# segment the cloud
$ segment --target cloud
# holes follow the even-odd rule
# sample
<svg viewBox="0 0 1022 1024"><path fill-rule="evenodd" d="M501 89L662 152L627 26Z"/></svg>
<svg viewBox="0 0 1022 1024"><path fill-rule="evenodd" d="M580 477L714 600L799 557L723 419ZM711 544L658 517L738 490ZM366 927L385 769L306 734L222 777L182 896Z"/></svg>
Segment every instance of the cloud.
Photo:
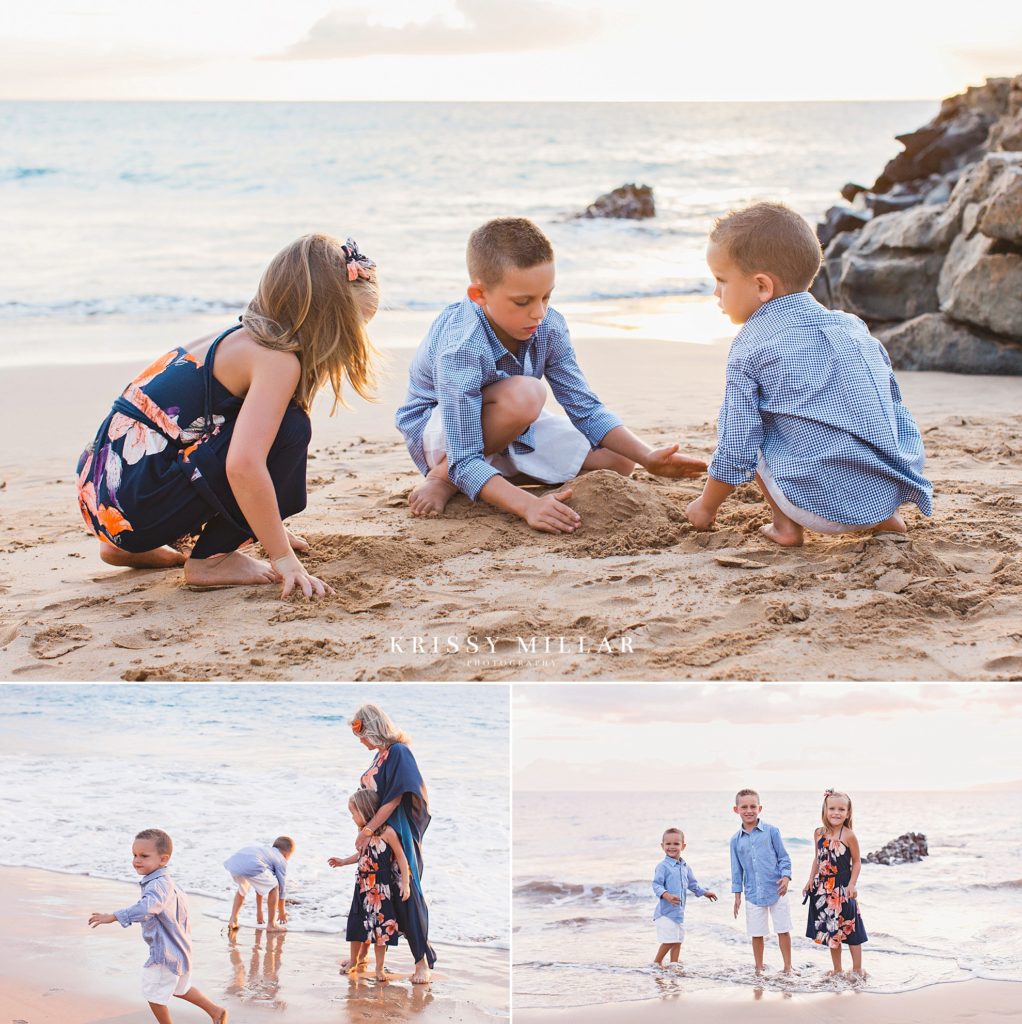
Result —
<svg viewBox="0 0 1022 1024"><path fill-rule="evenodd" d="M599 12L573 10L544 0L520 0L515 5L493 0L456 0L455 5L463 19L463 25L453 25L441 16L399 27L369 24L362 12L332 11L314 23L303 38L280 53L268 55L265 59L281 60L334 59L386 55L449 56L468 54L523 52L553 49L593 38L603 23Z"/></svg>

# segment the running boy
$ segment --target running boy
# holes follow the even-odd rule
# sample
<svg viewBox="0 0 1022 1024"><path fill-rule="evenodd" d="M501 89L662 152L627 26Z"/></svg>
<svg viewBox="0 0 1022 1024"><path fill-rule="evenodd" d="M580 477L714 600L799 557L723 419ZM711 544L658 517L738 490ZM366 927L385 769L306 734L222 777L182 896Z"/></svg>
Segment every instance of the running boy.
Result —
<svg viewBox="0 0 1022 1024"><path fill-rule="evenodd" d="M746 898L746 927L753 946L756 974L764 972L764 951L765 937L772 930L776 932L786 974L793 973L791 959L791 918L786 896L791 879L791 862L777 828L761 821L759 816L762 809L759 796L753 789L743 789L736 794L734 811L742 819L742 826L729 843L734 900L733 915L737 918L744 890Z"/></svg>
<svg viewBox="0 0 1022 1024"><path fill-rule="evenodd" d="M692 477L705 471L705 462L678 454L678 444L654 450L640 440L596 397L579 369L564 318L548 306L555 281L554 255L549 241L536 225L524 218L502 218L488 222L471 234L466 252L470 282L465 299L446 308L434 322L412 361L406 402L397 412L396 423L425 481L413 490L408 500L413 516L438 515L459 489L474 501L480 499L519 516L538 531L571 533L582 523L579 514L566 505L571 489L536 497L504 478L521 473L547 484L560 484L587 470L610 469L627 476L638 462L651 473L669 477ZM545 411L544 375L569 419Z"/></svg>
<svg viewBox="0 0 1022 1024"><path fill-rule="evenodd" d="M167 868L173 848L170 836L160 829L150 828L137 833L132 848L132 866L141 879L141 899L134 905L111 914L93 913L88 922L90 927L118 922L124 927L141 922L143 939L149 947L150 955L142 970L142 990L159 1024L173 1024L168 1005L171 996L185 1000L205 1011L215 1024L227 1024L227 1010L211 1001L190 984L191 943L186 896L176 888Z"/></svg>
<svg viewBox="0 0 1022 1024"><path fill-rule="evenodd" d="M231 875L238 887L228 925L230 932L238 928L238 916L250 887L256 890L257 924L263 925L263 897L268 895L268 918L267 931L285 931L286 914L284 896L287 862L294 852L294 842L289 836L279 836L271 847L252 845L238 851L224 862L224 867Z"/></svg>
<svg viewBox="0 0 1022 1024"><path fill-rule="evenodd" d="M664 956L670 953L670 963L678 963L680 950L685 937L685 907L689 890L697 897L707 897L712 903L718 899L715 893L700 886L681 854L686 845L683 831L676 828L668 828L663 835L661 845L666 857L656 866L652 883L652 889L658 900L653 916L657 937L660 943L653 964L662 968Z"/></svg>
<svg viewBox="0 0 1022 1024"><path fill-rule="evenodd" d="M780 203L760 203L718 219L709 237L707 261L714 276L720 308L735 323L744 325L733 341L728 359L724 399L718 421L718 442L702 495L687 506L688 520L698 529L710 529L720 506L736 486L755 479L772 511L772 522L763 528L764 536L782 546L801 546L805 529L831 534L865 530L905 533L907 528L897 509L906 502L914 502L926 516L932 513L932 485L922 474L924 455L920 431L905 406L886 351L857 316L824 308L807 293L823 259L819 243L808 222Z"/></svg>

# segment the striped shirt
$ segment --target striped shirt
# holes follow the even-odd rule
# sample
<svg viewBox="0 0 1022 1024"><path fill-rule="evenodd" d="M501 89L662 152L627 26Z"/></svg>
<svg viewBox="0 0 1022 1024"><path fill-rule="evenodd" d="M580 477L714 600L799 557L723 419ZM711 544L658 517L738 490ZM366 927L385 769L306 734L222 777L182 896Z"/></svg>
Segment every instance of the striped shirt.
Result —
<svg viewBox="0 0 1022 1024"><path fill-rule="evenodd" d="M926 516L932 514L932 485L922 474L924 455L921 433L904 404L886 351L857 316L824 308L805 291L771 299L751 316L733 341L727 362L725 394L718 421L718 446L709 467L709 476L734 487L753 479L760 452L783 494L793 505L835 523L858 526L873 525L888 519L903 503L914 502Z"/></svg>
<svg viewBox="0 0 1022 1024"><path fill-rule="evenodd" d="M425 474L429 471L422 440L433 409L440 406L445 436L450 481L474 501L484 485L499 471L485 461L482 428L482 388L513 376L546 377L554 395L575 426L595 448L622 421L603 406L591 389L578 366L566 322L561 314L550 308L532 338L522 344L517 358L501 344L481 307L467 298L442 310L417 350L409 371L409 387L405 403L397 411L396 422L416 466ZM506 449L518 455L534 451L534 432L531 426Z"/></svg>
<svg viewBox="0 0 1022 1024"><path fill-rule="evenodd" d="M142 892L140 900L132 906L115 912L114 916L124 928L134 923L141 923L143 940L149 945L150 955L144 966L162 965L178 976L189 974L191 970L191 944L186 896L178 890L166 868L160 868L142 877L140 884Z"/></svg>

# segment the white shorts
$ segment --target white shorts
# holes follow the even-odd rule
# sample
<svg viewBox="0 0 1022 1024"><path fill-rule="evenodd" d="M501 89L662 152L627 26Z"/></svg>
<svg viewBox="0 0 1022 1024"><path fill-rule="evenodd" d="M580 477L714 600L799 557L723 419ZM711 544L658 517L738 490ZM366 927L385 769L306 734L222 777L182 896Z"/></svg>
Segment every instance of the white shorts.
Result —
<svg viewBox="0 0 1022 1024"><path fill-rule="evenodd" d="M191 987L190 974L177 975L164 965L160 964L155 964L142 968L142 990L144 998L149 1002L159 1005L168 1005L172 997L181 996L188 992Z"/></svg>
<svg viewBox="0 0 1022 1024"><path fill-rule="evenodd" d="M553 484L563 483L576 477L592 448L587 438L564 416L552 413L544 409L533 425L535 450L531 453L486 456L484 460L505 476L524 474L544 483ZM446 456L446 441L441 412L439 405L434 408L426 427L422 441L427 464L431 469Z"/></svg>
<svg viewBox="0 0 1022 1024"><path fill-rule="evenodd" d="M656 936L659 942L663 944L679 944L684 942L685 936L685 929L683 924L665 916L661 916L655 920Z"/></svg>
<svg viewBox="0 0 1022 1024"><path fill-rule="evenodd" d="M247 896L249 889L254 888L258 895L264 896L279 885L276 877L270 870L263 870L258 876L248 876L232 875L234 880L243 896Z"/></svg>
<svg viewBox="0 0 1022 1024"><path fill-rule="evenodd" d="M767 906L756 906L746 900L745 905L747 934L750 938L757 937L765 937L773 933L780 934L791 932L792 927L790 910L786 896L780 898L774 904Z"/></svg>
<svg viewBox="0 0 1022 1024"><path fill-rule="evenodd" d="M756 470L770 496L784 514L799 525L812 531L827 534L836 534L866 530L869 527L838 524L795 506L785 496L774 478L761 453L760 453Z"/></svg>

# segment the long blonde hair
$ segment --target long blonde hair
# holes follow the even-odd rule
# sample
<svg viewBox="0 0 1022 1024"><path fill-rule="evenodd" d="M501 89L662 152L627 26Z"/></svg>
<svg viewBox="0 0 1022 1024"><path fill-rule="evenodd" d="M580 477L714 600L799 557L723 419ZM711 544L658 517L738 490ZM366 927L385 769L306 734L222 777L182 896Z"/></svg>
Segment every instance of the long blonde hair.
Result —
<svg viewBox="0 0 1022 1024"><path fill-rule="evenodd" d="M351 720L353 726L358 723L357 735L368 740L372 745L383 748L388 748L394 743L410 744L411 740L409 736L398 728L384 711L374 704L364 704L355 711Z"/></svg>
<svg viewBox="0 0 1022 1024"><path fill-rule="evenodd" d="M846 793L834 790L826 790L824 794L821 810L821 820L825 828L830 827L826 814L826 809L827 800L832 797L842 798L847 801L847 815L842 827L846 827L850 829L854 829L853 822L853 814L852 801L849 795Z"/></svg>
<svg viewBox="0 0 1022 1024"><path fill-rule="evenodd" d="M370 822L380 807L379 795L375 792L362 788L353 792L349 798L349 804L357 810L366 823Z"/></svg>
<svg viewBox="0 0 1022 1024"><path fill-rule="evenodd" d="M335 395L331 415L339 404L348 407L341 394L344 377L362 398L372 400L377 381L373 363L377 353L366 332L366 324L379 307L379 291L375 268L349 281L348 260L341 242L331 236L315 233L302 236L275 255L263 273L255 295L242 317L243 325L257 342L271 349L296 353L301 366L301 376L293 399L308 412L315 394L329 382Z"/></svg>

